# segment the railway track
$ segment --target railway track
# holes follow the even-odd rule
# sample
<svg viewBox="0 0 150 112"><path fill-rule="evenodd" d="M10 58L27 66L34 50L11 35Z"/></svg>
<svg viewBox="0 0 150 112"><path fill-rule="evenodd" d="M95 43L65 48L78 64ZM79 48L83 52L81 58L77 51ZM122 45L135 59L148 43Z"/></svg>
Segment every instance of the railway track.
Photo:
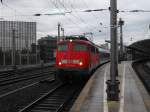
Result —
<svg viewBox="0 0 150 112"><path fill-rule="evenodd" d="M54 111L54 110L58 112L64 110L62 109L68 110L68 109L72 103L68 103L70 104L67 106L65 105L69 102L73 102L74 100L70 98L74 98L75 100L75 96L79 93L79 87L81 90L81 86L70 85L66 85L62 84L59 80L54 81L53 79L51 82L52 77L46 80L41 80L43 81L29 83L26 85L23 84L25 82L32 82L30 81L37 79L35 78L41 77L47 74L55 75L56 72L48 69L46 70L42 69L44 70L37 70L36 72L32 71L23 73L22 75L17 76L15 75L17 74L13 73L8 74L8 77L2 78L1 77L0 83L1 89L0 102L0 112L12 112L10 111L14 112L23 111L23 112L36 110L39 111L44 111L41 109L49 109L50 111ZM11 90L6 91L5 88L9 87L8 85L11 85L10 87L11 87L15 88L12 85L18 85L22 84L25 86L23 86L13 90L9 89ZM46 104L47 106L47 107L45 106Z"/></svg>
<svg viewBox="0 0 150 112"><path fill-rule="evenodd" d="M143 83L149 94L150 94L150 69L146 64L147 61L141 61L137 62L134 62L132 65L135 71Z"/></svg>
<svg viewBox="0 0 150 112"><path fill-rule="evenodd" d="M0 78L7 78L7 77L15 75L16 74L12 71L10 72L4 72L0 73Z"/></svg>
<svg viewBox="0 0 150 112"><path fill-rule="evenodd" d="M24 105L26 105L33 100L34 100L38 98L43 94L48 93L46 92L54 88L56 84L57 84L59 83L55 81L55 79L50 78L52 79L47 79L39 82L33 83L23 87L17 89L4 94L0 95L0 112L18 112L18 106L19 108L22 107Z"/></svg>
<svg viewBox="0 0 150 112"><path fill-rule="evenodd" d="M3 97L14 93L27 88L33 86L34 86L40 83L47 82L48 79L50 83L54 82L56 80L52 78L50 79L51 78L47 79L37 82L33 83L28 85L14 90L1 95L0 96L1 99Z"/></svg>
<svg viewBox="0 0 150 112"><path fill-rule="evenodd" d="M33 70L30 74L30 72L25 73L24 72L22 76L21 74L16 76L17 75L12 75L11 73L11 77L6 77L8 78L5 77L0 79L0 86L3 86L12 84L25 81L27 80L31 80L37 78L45 76L50 74L51 75L55 75L55 71L53 70L54 71L47 69L43 70L42 71L40 70L34 72ZM5 74L8 76L10 76L10 73L9 75Z"/></svg>
<svg viewBox="0 0 150 112"><path fill-rule="evenodd" d="M26 74L30 74L31 73L32 74L33 73L42 71L46 69L52 68L54 66L49 66L47 67L43 67L39 68L41 67L33 68L24 69L14 70L4 71L0 72L0 78L5 78L13 76L18 76L19 75L20 76Z"/></svg>
<svg viewBox="0 0 150 112"><path fill-rule="evenodd" d="M20 112L59 112L63 110L67 105L70 100L71 102L71 100L76 93L79 92L79 88L80 88L79 86L67 85L62 84L60 85L59 85L52 90L51 90L45 94L35 101L30 104L19 111Z"/></svg>

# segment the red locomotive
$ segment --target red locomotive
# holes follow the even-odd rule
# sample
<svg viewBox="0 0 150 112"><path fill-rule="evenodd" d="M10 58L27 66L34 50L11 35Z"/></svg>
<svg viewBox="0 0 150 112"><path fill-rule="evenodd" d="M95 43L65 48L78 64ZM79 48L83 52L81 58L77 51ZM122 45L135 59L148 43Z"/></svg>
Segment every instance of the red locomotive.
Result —
<svg viewBox="0 0 150 112"><path fill-rule="evenodd" d="M77 79L88 78L93 70L100 65L100 64L105 62L108 61L109 57L109 51L102 49L97 46L93 43L88 40L84 37L80 37L76 38L69 37L64 40L59 42L58 41L58 45L56 53L56 66L58 70L57 76L61 79L61 80L66 81L74 79Z"/></svg>

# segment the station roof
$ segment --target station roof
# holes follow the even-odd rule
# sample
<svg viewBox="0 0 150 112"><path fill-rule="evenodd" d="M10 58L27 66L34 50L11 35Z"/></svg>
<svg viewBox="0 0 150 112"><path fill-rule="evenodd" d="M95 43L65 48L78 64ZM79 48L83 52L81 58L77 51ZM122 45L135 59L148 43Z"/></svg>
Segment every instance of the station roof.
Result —
<svg viewBox="0 0 150 112"><path fill-rule="evenodd" d="M144 53L150 55L150 39L143 39L145 40L138 41L134 43L129 46L128 47L128 48L136 50Z"/></svg>

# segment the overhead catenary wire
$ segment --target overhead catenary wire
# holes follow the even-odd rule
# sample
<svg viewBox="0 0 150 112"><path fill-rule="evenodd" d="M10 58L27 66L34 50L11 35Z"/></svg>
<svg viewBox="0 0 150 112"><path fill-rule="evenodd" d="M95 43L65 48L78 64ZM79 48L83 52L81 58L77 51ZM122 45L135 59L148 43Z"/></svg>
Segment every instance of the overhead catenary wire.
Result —
<svg viewBox="0 0 150 112"><path fill-rule="evenodd" d="M91 12L92 13L93 11L105 11L109 9L80 10L80 11L78 11L73 7L73 5L71 6L73 10L71 10L72 11L72 13L70 13L74 17L83 23L86 24L86 22L82 18L74 15L74 14L72 14L74 12L78 15L77 13L79 12ZM92 28L90 29L90 31L98 28L96 26L92 26ZM102 28L109 28L110 27L104 26ZM101 22L99 24L101 25L104 25ZM66 7L64 7L66 11L67 10ZM63 5L64 6L64 5ZM94 27L94 28L93 28Z"/></svg>
<svg viewBox="0 0 150 112"><path fill-rule="evenodd" d="M97 30L97 31L92 31L93 35L97 34L95 33L97 32L97 33L101 32L101 29L100 31L98 26L96 27L97 26L92 26L92 30L98 29ZM73 6L74 5L71 6L73 10L70 11L75 12L76 12L76 14L79 12L85 12L90 10L81 10L77 11ZM108 9L95 9L92 11L106 11ZM111 27L104 26L101 28L109 28ZM97 24L103 25L101 22ZM97 27L98 27L98 28L97 29ZM90 31L91 33L91 30Z"/></svg>
<svg viewBox="0 0 150 112"><path fill-rule="evenodd" d="M15 15L13 16L3 16L2 14L2 17L15 17L15 21L16 19L16 17L19 16L23 16L27 17L32 21L34 21L33 18L30 17L33 15L22 15L22 12L21 12L14 8L9 6L8 4L3 1L2 2L2 6L3 6L9 9L15 13ZM18 14L19 15L16 14L17 12Z"/></svg>
<svg viewBox="0 0 150 112"><path fill-rule="evenodd" d="M76 13L76 15L72 13L71 14L74 17L83 23L86 24L86 21L80 17L77 13L76 9L73 7L73 4L72 7L73 8L75 13ZM91 31L91 30L94 30L96 27L94 25L92 26L92 25L88 25L91 26L92 28L89 28L89 29ZM77 15L77 16L76 16ZM94 28L93 27L94 27Z"/></svg>
<svg viewBox="0 0 150 112"><path fill-rule="evenodd" d="M65 19L67 19L72 23L78 27L84 32L84 29L83 31L81 26L80 26L70 18L66 16L65 15L63 16L67 18ZM52 0L47 0L49 1L53 4L55 8L59 10L59 12L62 12L57 4Z"/></svg>
<svg viewBox="0 0 150 112"><path fill-rule="evenodd" d="M74 14L70 13L71 15L80 21L84 23L85 23L85 21L79 17L75 16ZM67 12L68 10L65 6L64 4L59 1L59 3Z"/></svg>
<svg viewBox="0 0 150 112"><path fill-rule="evenodd" d="M55 7L55 8L59 10L60 14L61 13L63 12L59 9L58 5L54 2L55 1L49 0ZM66 18L70 20L69 21L73 22L74 23L70 18ZM64 16L66 17L65 14Z"/></svg>
<svg viewBox="0 0 150 112"><path fill-rule="evenodd" d="M75 8L72 6L74 5L70 6L74 9L74 12L78 15L76 16L75 14L71 13L70 14L75 18L84 24L86 24L86 22L75 12L77 12ZM67 12L68 10L62 2L59 1L61 0L58 0L59 3ZM88 31L95 30L96 27L94 25L94 29L92 25L90 25L87 27L91 26L91 28L87 28L90 30ZM73 12L73 11L72 10L72 12Z"/></svg>
<svg viewBox="0 0 150 112"><path fill-rule="evenodd" d="M138 13L149 13L150 11L150 10L140 9L135 9L131 10L119 10L119 13L135 13L133 14ZM94 10L94 12L105 11L109 11L109 9L107 8L103 8L105 9L91 9L93 10L89 9L83 11L79 11L80 12L86 12L92 14L93 12ZM62 6L68 10L64 4L59 0L53 0L53 4L57 7L58 10L59 8L58 4L59 2ZM16 13L17 12L18 14L18 10L15 9L9 6L4 2L2 1L4 0L1 0L2 5L3 5L8 8L15 12ZM75 17L74 18L78 19L80 21L85 24L86 22L80 17L75 15L75 14L71 15ZM75 25L79 26L79 23L73 22L73 21L72 19L69 19L69 21L72 21L72 23L77 24ZM31 15L16 15L15 13L15 16L28 16L28 17ZM82 1L85 2L85 6L88 7L88 6L85 1L85 0ZM75 10L71 12L75 12L77 15L78 10L77 12L76 10ZM104 26L104 28L108 28L110 27ZM69 18L69 17L64 16L67 18Z"/></svg>
<svg viewBox="0 0 150 112"><path fill-rule="evenodd" d="M122 13L127 12L137 13L140 12L150 12L150 10L137 9L133 9L135 10L120 10L118 11Z"/></svg>
<svg viewBox="0 0 150 112"><path fill-rule="evenodd" d="M133 13L144 12L150 12L150 10L140 9L135 9L131 10L118 10L118 13L122 13L129 12ZM89 12L89 13L103 11L110 11L110 8L106 9L89 9L82 11L85 12Z"/></svg>
<svg viewBox="0 0 150 112"><path fill-rule="evenodd" d="M99 22L99 20L97 16L92 12L91 14L96 20L98 24ZM85 1L86 0L82 0L85 5L88 10L89 8L89 7Z"/></svg>
<svg viewBox="0 0 150 112"><path fill-rule="evenodd" d="M97 16L92 12L91 13L91 14L96 20L98 24L99 25L101 25L99 26L101 27L97 26L99 30L100 29L100 30L97 31L101 32L102 32L102 30L99 28L105 28L107 27L102 25L104 24L101 22L99 22L99 20ZM84 0L82 0L85 5L87 9L89 9L89 7L86 1ZM108 9L99 9L97 10L93 10L96 11L104 11ZM90 11L90 10L86 10L83 12L87 12Z"/></svg>

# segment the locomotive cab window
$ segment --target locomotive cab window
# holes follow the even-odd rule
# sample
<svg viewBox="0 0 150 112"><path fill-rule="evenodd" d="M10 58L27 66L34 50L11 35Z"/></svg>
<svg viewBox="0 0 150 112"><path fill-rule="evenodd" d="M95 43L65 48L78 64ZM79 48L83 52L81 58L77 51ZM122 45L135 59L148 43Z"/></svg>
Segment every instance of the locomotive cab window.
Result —
<svg viewBox="0 0 150 112"><path fill-rule="evenodd" d="M73 47L74 50L77 51L87 51L88 50L88 46L83 44L75 43Z"/></svg>
<svg viewBox="0 0 150 112"><path fill-rule="evenodd" d="M58 51L67 51L68 47L67 44L59 44L58 47Z"/></svg>

